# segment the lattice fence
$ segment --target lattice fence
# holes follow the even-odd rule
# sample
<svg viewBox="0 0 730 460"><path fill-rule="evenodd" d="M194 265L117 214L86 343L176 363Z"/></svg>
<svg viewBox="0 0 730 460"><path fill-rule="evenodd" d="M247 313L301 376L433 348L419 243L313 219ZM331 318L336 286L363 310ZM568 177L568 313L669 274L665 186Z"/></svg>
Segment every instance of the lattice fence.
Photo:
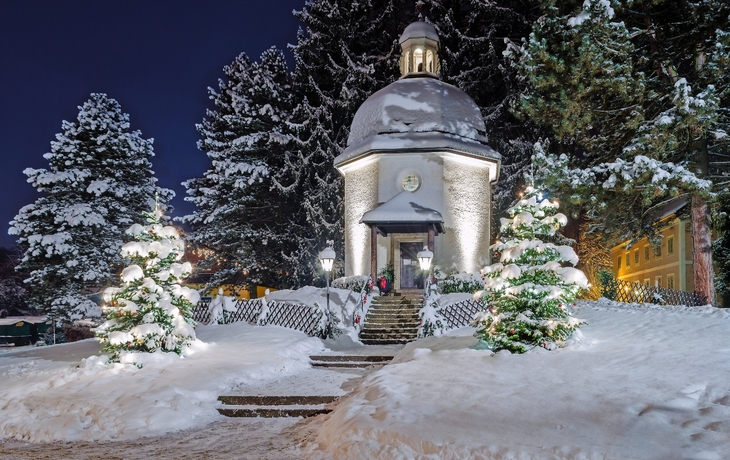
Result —
<svg viewBox="0 0 730 460"><path fill-rule="evenodd" d="M201 298L193 310L193 320L200 323L204 324L208 324L210 321L210 315L209 306L212 299L211 297L201 297Z"/></svg>
<svg viewBox="0 0 730 460"><path fill-rule="evenodd" d="M465 326L470 324L475 314L480 311L484 310L485 306L484 302L469 299L449 305L444 308L439 310L439 314L445 319L447 323L445 329L452 329Z"/></svg>
<svg viewBox="0 0 730 460"><path fill-rule="evenodd" d="M316 308L304 305L279 302L268 302L269 311L266 320L267 324L276 325L302 331L311 336L320 336L323 332L320 327L323 313ZM249 323L255 324L262 310L263 302L259 299L249 300L243 299L237 302L235 311L223 311L220 323L225 324L244 321ZM210 308L211 297L202 297L193 311L193 320L207 325L211 321Z"/></svg>
<svg viewBox="0 0 730 460"><path fill-rule="evenodd" d="M323 312L313 307L304 305L284 303L272 302L268 304L269 306L269 312L267 318L267 324L277 325L302 331L311 336L319 336L322 332L320 326L320 322Z"/></svg>
<svg viewBox="0 0 730 460"><path fill-rule="evenodd" d="M652 303L662 305L676 305L699 306L708 304L705 297L695 292L689 292L653 286L644 284L614 279L605 283L601 287L601 294L606 298L622 302L635 303Z"/></svg>

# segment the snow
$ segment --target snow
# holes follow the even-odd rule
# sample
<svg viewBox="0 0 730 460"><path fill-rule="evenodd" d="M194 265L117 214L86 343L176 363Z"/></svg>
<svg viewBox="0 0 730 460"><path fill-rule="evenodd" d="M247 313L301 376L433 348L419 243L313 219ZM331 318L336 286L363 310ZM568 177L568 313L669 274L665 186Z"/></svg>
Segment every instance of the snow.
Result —
<svg viewBox="0 0 730 460"><path fill-rule="evenodd" d="M521 356L469 348L477 343L472 328L463 328L439 338L427 338L410 344L395 357L394 363L370 375L355 393L345 400L322 426L310 458L449 459L475 458L504 459L721 459L730 457L730 384L726 379L730 364L730 351L726 338L730 329L730 312L710 307L695 308L621 304L603 299L598 302L580 302L574 313L589 323L581 328L585 337L581 344L553 351L536 348Z"/></svg>
<svg viewBox="0 0 730 460"><path fill-rule="evenodd" d="M93 356L73 363L47 356L57 349L60 355L70 344L42 349L44 359L25 353L0 355L0 439L13 439L34 442L46 442L56 440L73 441L126 440L158 435L179 430L203 427L222 418L216 410L218 395L226 394L243 385L271 382L310 369L308 356L324 349L321 341L296 331L274 326L256 327L243 322L224 326L199 326L196 332L198 339L185 359L176 354L159 352L147 355L142 369L130 364L105 365L103 358ZM88 341L91 350L99 348L93 341ZM135 361L140 362L141 354L136 354Z"/></svg>
<svg viewBox="0 0 730 460"><path fill-rule="evenodd" d="M402 43L410 38L428 38L435 41L439 41L438 35L434 27L427 23L420 21L412 23L405 28L399 39L399 43Z"/></svg>
<svg viewBox="0 0 730 460"><path fill-rule="evenodd" d="M730 346L726 343L730 327L730 311L717 308L623 304L603 299L597 302L581 301L573 310L574 315L588 321L581 329L585 337L580 344L552 351L536 348L522 355L471 349L477 342L469 327L413 342L400 351L391 364L371 374L327 416L323 416L316 439L289 458L331 459L643 459L730 459ZM96 343L89 341L0 355L0 440L22 439L36 443L47 441L136 440L150 445L164 438L140 439L188 429L186 437L208 447L207 456L242 437L232 428L231 439L209 444L210 437L193 436L208 426L220 427L224 419L215 409L217 395L244 392L263 395L275 381L286 385L271 391L291 394L302 383L302 394L323 394L330 391L334 377L309 367L307 355L324 352L323 341L281 327L238 324L199 326L193 352L184 360L170 353L153 355L141 370L131 365L103 366L97 357L79 361L78 353L69 352L75 346ZM290 429L311 430L311 426L297 424ZM244 431L249 421L234 421ZM257 421L278 427L281 421ZM116 444L103 444L109 453ZM294 440L308 439L300 433Z"/></svg>

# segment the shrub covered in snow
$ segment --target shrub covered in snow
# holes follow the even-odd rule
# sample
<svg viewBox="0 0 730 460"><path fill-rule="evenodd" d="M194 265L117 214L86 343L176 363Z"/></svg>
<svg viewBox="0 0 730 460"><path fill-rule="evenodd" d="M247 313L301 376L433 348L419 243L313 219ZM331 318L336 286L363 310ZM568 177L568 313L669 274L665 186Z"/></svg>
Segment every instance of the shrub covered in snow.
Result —
<svg viewBox="0 0 730 460"><path fill-rule="evenodd" d="M558 203L547 200L538 201L538 192L530 186L525 191L525 197L508 210L511 217L501 219L502 238L491 247L498 262L482 269L486 279L485 290L479 295L487 300L490 309L479 315L477 335L492 350L506 349L513 352L522 353L535 346L551 349L564 345L582 323L570 315L567 309L575 300L580 291L589 287L584 272L572 267L579 262L576 253L570 246L551 243L558 229L567 223L566 216L557 212Z"/></svg>
<svg viewBox="0 0 730 460"><path fill-rule="evenodd" d="M103 299L105 303L103 310L108 318L96 331L97 339L102 345L102 352L110 355L113 362L135 362L134 353L150 353L160 351L183 354L185 349L195 338L192 310L199 299L199 292L180 285L180 281L191 273L190 262L179 263L184 251L184 244L174 227L160 225L161 212L157 210L153 213L146 213L148 225L133 224L126 232L136 240L124 245L121 250L121 256L132 261L121 273L122 287L108 287L104 292Z"/></svg>
<svg viewBox="0 0 730 460"><path fill-rule="evenodd" d="M484 277L478 273L473 274L463 273L457 273L444 276L437 272L437 279L439 290L442 294L461 293L470 293L472 294L482 290L484 287Z"/></svg>

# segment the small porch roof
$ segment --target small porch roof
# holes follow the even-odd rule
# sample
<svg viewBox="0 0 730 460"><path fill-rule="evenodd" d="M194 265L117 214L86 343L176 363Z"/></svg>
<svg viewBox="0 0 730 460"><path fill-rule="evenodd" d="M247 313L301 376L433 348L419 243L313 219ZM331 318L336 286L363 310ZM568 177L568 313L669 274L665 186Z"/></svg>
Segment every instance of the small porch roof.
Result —
<svg viewBox="0 0 730 460"><path fill-rule="evenodd" d="M386 236L390 233L412 233L427 232L429 227L433 227L436 234L443 233L443 218L440 212L418 203L415 194L407 191L402 191L389 200L375 208L364 213L360 221L368 226L377 228L378 232Z"/></svg>

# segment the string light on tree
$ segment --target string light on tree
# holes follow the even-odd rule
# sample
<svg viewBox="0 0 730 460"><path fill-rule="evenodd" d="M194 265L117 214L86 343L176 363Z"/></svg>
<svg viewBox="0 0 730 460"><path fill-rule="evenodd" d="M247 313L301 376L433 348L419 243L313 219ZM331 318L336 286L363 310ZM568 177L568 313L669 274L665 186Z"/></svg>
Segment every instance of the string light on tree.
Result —
<svg viewBox="0 0 730 460"><path fill-rule="evenodd" d="M490 307L477 318L477 336L493 351L505 349L513 352L522 353L538 345L549 350L565 345L571 337L578 339L580 335L578 329L582 322L572 317L564 305L572 305L580 291L588 287L588 282L583 272L573 267L579 262L576 253L570 246L554 242L560 240L559 229L568 223L566 216L558 212L558 202L541 199L542 194L529 185L520 198L508 211L510 218L501 218L501 238L491 248L498 262L481 270L485 280L485 289L481 294Z"/></svg>
<svg viewBox="0 0 730 460"><path fill-rule="evenodd" d="M133 224L125 233L135 239L121 248L121 256L131 262L121 273L122 286L107 288L102 296L105 303L103 309L107 319L96 331L97 339L102 345L102 352L109 355L111 362L135 363L139 353L172 352L183 355L186 349L195 339L192 311L199 298L198 292L180 285L181 281L192 272L190 262L179 263L184 251L184 244L175 228L161 225L162 212L157 208L153 213L143 213L147 219L148 225Z"/></svg>

